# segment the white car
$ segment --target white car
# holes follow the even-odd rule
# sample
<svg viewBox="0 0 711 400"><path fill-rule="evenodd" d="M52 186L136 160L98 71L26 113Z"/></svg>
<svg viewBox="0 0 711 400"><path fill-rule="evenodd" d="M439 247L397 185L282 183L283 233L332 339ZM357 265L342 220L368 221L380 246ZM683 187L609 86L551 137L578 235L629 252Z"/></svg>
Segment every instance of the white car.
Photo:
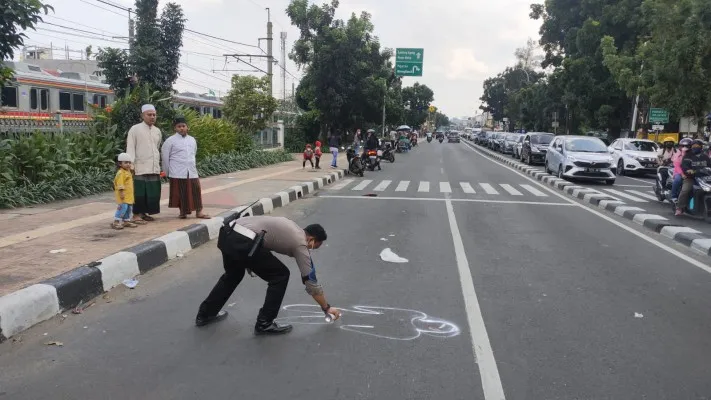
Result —
<svg viewBox="0 0 711 400"><path fill-rule="evenodd" d="M551 143L546 153L545 164L546 172L553 174L562 179L598 180L610 185L614 184L616 176L611 169L613 160L606 147L605 143L598 138L586 136L569 136L557 136Z"/></svg>
<svg viewBox="0 0 711 400"><path fill-rule="evenodd" d="M651 173L656 173L659 164L658 157L658 145L651 140L626 138L615 140L608 148L609 152L613 158L613 165L616 169L616 175L622 175L632 173L646 174Z"/></svg>

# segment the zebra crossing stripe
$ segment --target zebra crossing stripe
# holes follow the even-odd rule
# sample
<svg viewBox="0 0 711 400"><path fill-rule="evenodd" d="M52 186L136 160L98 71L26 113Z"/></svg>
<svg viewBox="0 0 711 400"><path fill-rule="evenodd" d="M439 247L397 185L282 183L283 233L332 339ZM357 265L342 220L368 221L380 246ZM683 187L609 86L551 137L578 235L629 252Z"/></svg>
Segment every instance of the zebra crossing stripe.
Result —
<svg viewBox="0 0 711 400"><path fill-rule="evenodd" d="M520 186L535 196L540 197L547 197L547 195L534 187L530 185L526 184L521 184Z"/></svg>
<svg viewBox="0 0 711 400"><path fill-rule="evenodd" d="M522 195L522 193L509 184L500 184L501 187L511 195L520 196Z"/></svg>
<svg viewBox="0 0 711 400"><path fill-rule="evenodd" d="M359 183L359 184L352 188L354 191L366 189L364 188L374 181L371 180L364 180Z"/></svg>
<svg viewBox="0 0 711 400"><path fill-rule="evenodd" d="M451 193L452 191L451 184L450 186L449 182L440 182L440 192L445 193Z"/></svg>
<svg viewBox="0 0 711 400"><path fill-rule="evenodd" d="M464 193L470 194L474 194L476 193L472 186L467 182L460 182L460 185Z"/></svg>
<svg viewBox="0 0 711 400"><path fill-rule="evenodd" d="M479 183L479 184L486 193L489 194L497 195L500 193L495 189L493 187L493 186L487 183Z"/></svg>
<svg viewBox="0 0 711 400"><path fill-rule="evenodd" d="M395 191L398 192L402 192L406 191L410 183L410 181L400 181L400 182L396 188Z"/></svg>
<svg viewBox="0 0 711 400"><path fill-rule="evenodd" d="M612 189L604 189L605 191L613 194L619 197L625 198L632 201L639 202L647 202L647 200L642 199L620 191Z"/></svg>
<svg viewBox="0 0 711 400"><path fill-rule="evenodd" d="M340 190L344 188L354 181L354 179L345 179L334 185L329 188L332 190Z"/></svg>
<svg viewBox="0 0 711 400"><path fill-rule="evenodd" d="M626 190L626 192L631 193L638 196L651 200L658 201L657 197L654 195L649 194L635 190Z"/></svg>
<svg viewBox="0 0 711 400"><path fill-rule="evenodd" d="M429 182L425 181L422 181L419 183L418 192L429 192L430 188L430 186Z"/></svg>
<svg viewBox="0 0 711 400"><path fill-rule="evenodd" d="M390 185L392 181L390 180L384 180L376 186L373 190L376 191L384 191Z"/></svg>

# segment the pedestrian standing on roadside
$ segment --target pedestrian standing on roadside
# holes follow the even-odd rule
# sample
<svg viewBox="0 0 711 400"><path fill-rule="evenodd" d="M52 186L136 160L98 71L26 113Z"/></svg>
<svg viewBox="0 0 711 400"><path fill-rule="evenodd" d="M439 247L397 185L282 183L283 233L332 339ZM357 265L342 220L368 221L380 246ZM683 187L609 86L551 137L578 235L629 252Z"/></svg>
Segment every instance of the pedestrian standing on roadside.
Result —
<svg viewBox="0 0 711 400"><path fill-rule="evenodd" d="M337 159L339 150L340 138L340 131L338 131L334 134L333 132L329 137L329 145L330 151L333 156L331 166L333 168L337 168Z"/></svg>
<svg viewBox="0 0 711 400"><path fill-rule="evenodd" d="M132 157L126 153L121 153L118 157L118 168L114 181L114 185L115 199L117 203L117 210L114 217L114 221L111 226L113 229L120 230L125 227L136 228L138 224L131 221L133 204L134 204L134 188L133 175L131 171L132 165ZM139 223L145 224L144 220Z"/></svg>
<svg viewBox="0 0 711 400"><path fill-rule="evenodd" d="M161 149L163 169L169 180L169 208L179 208L179 218L184 219L194 211L196 212L196 218L207 219L212 218L203 212L200 180L196 165L197 144L195 139L188 134L189 128L185 119L181 117L175 119L173 124L176 133L165 141Z"/></svg>
<svg viewBox="0 0 711 400"><path fill-rule="evenodd" d="M305 168L305 165L307 161L311 164L311 168L314 169L314 164L312 158L313 160L314 153L311 144L306 144L305 151L304 149L303 156L303 161L302 168Z"/></svg>
<svg viewBox="0 0 711 400"><path fill-rule="evenodd" d="M310 250L318 249L327 238L326 232L321 225L313 224L302 229L294 222L284 217L261 216L239 218L226 224L220 229L217 246L221 250L225 272L220 278L208 296L200 305L195 324L201 326L224 320L228 315L227 311L222 309L247 272L253 273L269 283L263 307L259 311L254 330L255 335L271 335L289 333L292 329L292 325L280 325L275 320L281 307L290 277L289 269L276 257L274 253L290 256L296 260L305 289L321 307L325 315L338 319L341 314L339 310L330 306L326 300L323 289L318 281Z"/></svg>
<svg viewBox="0 0 711 400"><path fill-rule="evenodd" d="M319 163L320 165L320 160L322 156L321 143L320 141L316 141L315 144L315 168L317 169L321 169Z"/></svg>
<svg viewBox="0 0 711 400"><path fill-rule="evenodd" d="M127 135L126 153L134 159L134 193L135 197L134 214L134 220L154 221L153 215L160 213L161 182L160 177L160 147L162 138L160 129L155 126L157 117L155 107L150 104L142 105L142 122L131 127Z"/></svg>
<svg viewBox="0 0 711 400"><path fill-rule="evenodd" d="M362 138L361 129L357 129L354 138L354 143L353 141L355 153L358 154L362 143Z"/></svg>

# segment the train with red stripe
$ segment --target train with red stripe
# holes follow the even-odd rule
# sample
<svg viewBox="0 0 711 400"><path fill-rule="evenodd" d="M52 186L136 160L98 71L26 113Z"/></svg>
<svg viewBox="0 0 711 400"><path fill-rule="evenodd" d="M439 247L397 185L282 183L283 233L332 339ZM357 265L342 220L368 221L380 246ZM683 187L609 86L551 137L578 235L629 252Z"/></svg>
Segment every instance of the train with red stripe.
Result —
<svg viewBox="0 0 711 400"><path fill-rule="evenodd" d="M103 108L111 105L117 97L102 77L74 72L63 72L41 68L30 63L5 61L5 65L13 69L13 77L11 82L2 88L0 99L0 132L55 131L59 129L76 130L87 129L91 120L90 104ZM222 116L222 101L217 97L191 93L181 93L173 96L173 107L181 105L191 108L202 114L208 114L218 119Z"/></svg>

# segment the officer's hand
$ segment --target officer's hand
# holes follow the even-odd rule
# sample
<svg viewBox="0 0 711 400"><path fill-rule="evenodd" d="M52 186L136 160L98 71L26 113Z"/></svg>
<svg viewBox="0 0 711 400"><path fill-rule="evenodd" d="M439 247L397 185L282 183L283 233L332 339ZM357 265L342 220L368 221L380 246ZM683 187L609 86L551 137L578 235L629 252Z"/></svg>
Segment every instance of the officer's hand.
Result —
<svg viewBox="0 0 711 400"><path fill-rule="evenodd" d="M334 319L334 320L338 320L341 316L341 311L334 307L330 307L327 311L329 314L333 315Z"/></svg>

